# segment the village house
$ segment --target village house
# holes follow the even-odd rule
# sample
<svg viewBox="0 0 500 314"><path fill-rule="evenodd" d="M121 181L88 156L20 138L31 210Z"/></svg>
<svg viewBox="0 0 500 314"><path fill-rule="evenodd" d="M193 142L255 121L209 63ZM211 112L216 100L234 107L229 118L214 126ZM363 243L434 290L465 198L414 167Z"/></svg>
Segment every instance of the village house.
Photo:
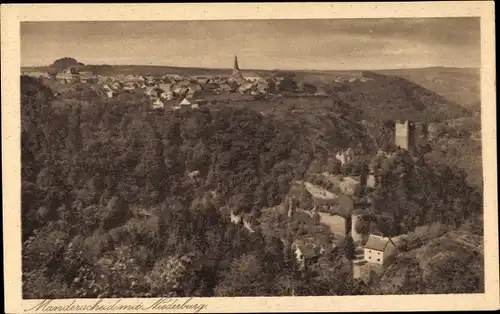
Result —
<svg viewBox="0 0 500 314"><path fill-rule="evenodd" d="M194 180L196 178L200 175L200 171L199 170L196 170L188 172L188 177L189 175L190 179Z"/></svg>
<svg viewBox="0 0 500 314"><path fill-rule="evenodd" d="M145 79L145 84L148 86L154 86L156 85L155 78L152 76L149 76L145 77L146 81Z"/></svg>
<svg viewBox="0 0 500 314"><path fill-rule="evenodd" d="M160 94L160 98L168 100L172 100L174 98L173 93L173 92L169 90L170 91L165 91Z"/></svg>
<svg viewBox="0 0 500 314"><path fill-rule="evenodd" d="M366 262L381 265L387 265L395 255L397 252L397 248L393 241L389 237L385 237L372 234L370 234L367 241L364 246L364 258Z"/></svg>
<svg viewBox="0 0 500 314"><path fill-rule="evenodd" d="M241 215L239 215L235 214L232 210L230 213L230 221L233 223L237 224L241 224L243 223L243 219Z"/></svg>
<svg viewBox="0 0 500 314"><path fill-rule="evenodd" d="M244 93L250 91L254 86L254 84L252 83L246 82L248 83L243 83L238 89L239 92L243 94Z"/></svg>
<svg viewBox="0 0 500 314"><path fill-rule="evenodd" d="M321 254L320 255L321 248L310 243L304 244L299 241L293 244L293 250L295 257L300 269L303 270L307 269L309 266L317 261Z"/></svg>
<svg viewBox="0 0 500 314"><path fill-rule="evenodd" d="M335 158L341 162L341 165L344 165L349 163L353 160L354 156L354 153L352 149L350 148L346 150L341 150L336 154Z"/></svg>
<svg viewBox="0 0 500 314"><path fill-rule="evenodd" d="M113 81L110 85L111 88L115 90L119 90L122 89L123 85L119 80L114 80L116 81Z"/></svg>
<svg viewBox="0 0 500 314"><path fill-rule="evenodd" d="M162 98L161 97L161 96L163 92L164 91L160 89L155 87L156 88L148 88L145 93L152 99Z"/></svg>
<svg viewBox="0 0 500 314"><path fill-rule="evenodd" d="M109 98L113 98L115 95L115 93L109 85L105 84L102 88L108 99Z"/></svg>
<svg viewBox="0 0 500 314"><path fill-rule="evenodd" d="M186 98L185 98L178 104L182 107L191 107L192 103Z"/></svg>
<svg viewBox="0 0 500 314"><path fill-rule="evenodd" d="M150 86L146 87L144 92L147 96L151 96L154 92L155 88L153 87L148 87Z"/></svg>
<svg viewBox="0 0 500 314"><path fill-rule="evenodd" d="M164 103L160 100L162 99L157 98L153 103L152 109L156 110L157 109L164 109Z"/></svg>
<svg viewBox="0 0 500 314"><path fill-rule="evenodd" d="M136 89L140 88L140 86L137 82L133 81L128 81L123 84L123 89L128 91L132 91Z"/></svg>

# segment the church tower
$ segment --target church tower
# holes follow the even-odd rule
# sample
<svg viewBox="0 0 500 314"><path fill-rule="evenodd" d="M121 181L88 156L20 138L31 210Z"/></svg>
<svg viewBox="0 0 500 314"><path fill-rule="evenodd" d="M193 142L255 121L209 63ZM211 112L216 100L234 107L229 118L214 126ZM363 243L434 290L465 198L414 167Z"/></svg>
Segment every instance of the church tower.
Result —
<svg viewBox="0 0 500 314"><path fill-rule="evenodd" d="M239 75L241 74L240 71L239 67L238 62L237 56L234 57L233 76L234 75Z"/></svg>
<svg viewBox="0 0 500 314"><path fill-rule="evenodd" d="M244 82L244 78L240 70L238 62L237 56L234 57L234 62L232 74L231 78L232 80L238 82L236 83L243 84Z"/></svg>

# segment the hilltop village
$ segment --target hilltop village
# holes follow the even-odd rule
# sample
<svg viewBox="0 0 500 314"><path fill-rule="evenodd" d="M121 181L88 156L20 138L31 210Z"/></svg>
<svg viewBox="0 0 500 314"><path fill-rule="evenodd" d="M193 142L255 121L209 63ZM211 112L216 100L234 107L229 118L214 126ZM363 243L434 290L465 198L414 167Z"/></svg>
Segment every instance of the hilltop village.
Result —
<svg viewBox="0 0 500 314"><path fill-rule="evenodd" d="M151 110L178 110L182 108L188 108L195 109L210 102L224 101L224 95L236 93L258 100L263 98L289 94L326 97L326 93L313 84L298 82L292 77L276 75L270 76L250 76L244 77L238 63L237 55L235 56L232 74L228 76L183 76L176 74L165 74L160 76L144 75L98 75L88 71L81 70L77 67L69 67L60 71L40 72L25 72L24 75L35 77L65 85L88 84L103 97L110 99L116 98L123 93L134 93L144 95L149 98ZM339 76L335 81L339 82L354 82L357 78ZM360 81L370 80L367 78L359 78Z"/></svg>

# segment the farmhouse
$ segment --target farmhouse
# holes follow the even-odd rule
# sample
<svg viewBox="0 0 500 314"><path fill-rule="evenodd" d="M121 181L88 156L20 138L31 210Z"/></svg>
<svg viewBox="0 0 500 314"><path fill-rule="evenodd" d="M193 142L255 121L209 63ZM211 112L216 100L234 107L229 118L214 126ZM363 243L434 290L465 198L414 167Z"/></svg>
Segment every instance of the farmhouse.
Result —
<svg viewBox="0 0 500 314"><path fill-rule="evenodd" d="M376 235L370 233L368 240L364 246L364 258L368 263L372 263L380 265L386 265L397 252L397 248L393 241L389 238Z"/></svg>

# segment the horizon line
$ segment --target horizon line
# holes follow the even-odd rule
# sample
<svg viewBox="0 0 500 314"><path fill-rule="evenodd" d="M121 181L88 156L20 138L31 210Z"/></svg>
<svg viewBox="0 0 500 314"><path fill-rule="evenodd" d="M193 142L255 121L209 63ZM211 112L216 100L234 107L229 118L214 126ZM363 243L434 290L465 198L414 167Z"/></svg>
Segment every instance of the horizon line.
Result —
<svg viewBox="0 0 500 314"><path fill-rule="evenodd" d="M454 66L432 65L433 66L411 67L390 68L356 69L355 68L349 69L278 69L280 68L272 69L251 69L253 68L244 69L240 68L240 71L244 72L245 71L297 71L301 72L312 71L375 71L402 70L411 70L424 69L437 68L460 69L480 69L480 66ZM187 66L158 65L149 64L86 64L83 66L100 66L123 67L167 67L172 68L185 69L226 70L230 71L234 68L215 68L209 67ZM21 68L25 68L29 67L34 68L49 68L53 65L21 65Z"/></svg>

